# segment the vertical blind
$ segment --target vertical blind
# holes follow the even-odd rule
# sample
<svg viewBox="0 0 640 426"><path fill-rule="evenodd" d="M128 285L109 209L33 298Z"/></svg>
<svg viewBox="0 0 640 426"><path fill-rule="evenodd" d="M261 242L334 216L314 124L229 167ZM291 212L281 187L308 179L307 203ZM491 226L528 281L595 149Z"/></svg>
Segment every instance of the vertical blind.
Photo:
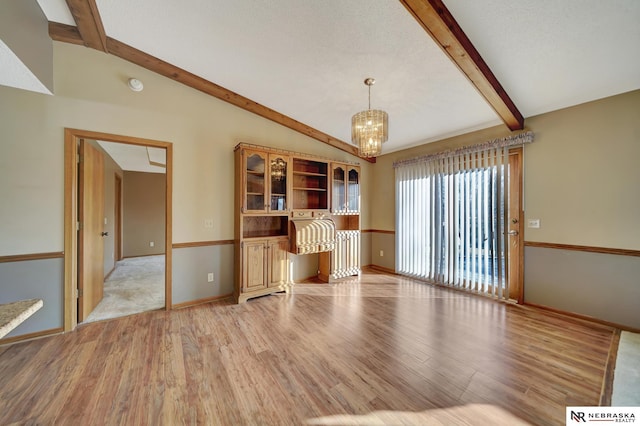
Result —
<svg viewBox="0 0 640 426"><path fill-rule="evenodd" d="M482 293L500 298L508 298L508 236L507 232L509 183L508 174L508 146L532 141L532 133L525 133L528 139L489 144L478 150L465 149L455 153L448 153L415 159L394 164L396 181L396 273L424 279L445 285Z"/></svg>

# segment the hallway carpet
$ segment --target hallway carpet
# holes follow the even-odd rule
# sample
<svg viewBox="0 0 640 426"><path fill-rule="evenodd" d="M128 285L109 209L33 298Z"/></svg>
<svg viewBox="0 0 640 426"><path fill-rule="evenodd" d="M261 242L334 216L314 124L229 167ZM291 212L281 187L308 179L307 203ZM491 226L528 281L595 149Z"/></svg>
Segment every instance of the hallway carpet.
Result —
<svg viewBox="0 0 640 426"><path fill-rule="evenodd" d="M151 310L162 309L165 305L165 281L164 277L165 265L165 259L163 255L126 258L116 263L116 268L104 283L104 298L90 314L84 323L125 316Z"/></svg>

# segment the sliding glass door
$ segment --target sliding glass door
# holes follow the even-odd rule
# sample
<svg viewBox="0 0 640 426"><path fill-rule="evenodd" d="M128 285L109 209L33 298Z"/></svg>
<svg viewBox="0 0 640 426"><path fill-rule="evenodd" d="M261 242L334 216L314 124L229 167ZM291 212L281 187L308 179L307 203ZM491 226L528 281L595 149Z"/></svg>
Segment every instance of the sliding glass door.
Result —
<svg viewBox="0 0 640 426"><path fill-rule="evenodd" d="M510 156L508 147L453 156L445 156L428 161L405 164L396 167L396 195L397 207L396 230L396 268L398 273L429 280L438 283L506 299L521 300L521 262L510 262L510 256L520 260L520 198L521 176L519 164L521 149L513 150ZM510 240L515 238L519 244L514 244Z"/></svg>

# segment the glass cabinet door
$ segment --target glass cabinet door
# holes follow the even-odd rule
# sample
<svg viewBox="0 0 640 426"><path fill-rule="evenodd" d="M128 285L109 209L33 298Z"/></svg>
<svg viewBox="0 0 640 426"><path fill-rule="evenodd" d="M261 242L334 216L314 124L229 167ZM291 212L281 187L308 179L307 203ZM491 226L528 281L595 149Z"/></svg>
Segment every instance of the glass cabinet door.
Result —
<svg viewBox="0 0 640 426"><path fill-rule="evenodd" d="M245 159L245 179L246 183L245 190L245 203L244 207L246 211L266 211L266 204L265 200L266 196L265 168L266 158L266 154L255 152L247 152Z"/></svg>
<svg viewBox="0 0 640 426"><path fill-rule="evenodd" d="M346 190L345 181L345 169L341 166L334 166L332 174L332 212L342 212L346 209L345 188Z"/></svg>
<svg viewBox="0 0 640 426"><path fill-rule="evenodd" d="M347 210L350 212L359 212L359 202L360 198L359 187L359 169L351 168L348 174L348 181L347 186L348 199Z"/></svg>
<svg viewBox="0 0 640 426"><path fill-rule="evenodd" d="M275 212L288 211L287 198L287 188L289 165L290 164L289 157L277 155L269 155L270 190L270 211Z"/></svg>

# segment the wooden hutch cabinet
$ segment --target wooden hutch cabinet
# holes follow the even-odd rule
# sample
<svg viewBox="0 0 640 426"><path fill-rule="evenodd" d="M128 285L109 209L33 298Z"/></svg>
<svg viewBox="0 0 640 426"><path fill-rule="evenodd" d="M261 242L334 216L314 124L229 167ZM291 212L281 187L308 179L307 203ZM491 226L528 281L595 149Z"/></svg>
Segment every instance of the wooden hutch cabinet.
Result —
<svg viewBox="0 0 640 426"><path fill-rule="evenodd" d="M252 298L280 291L288 291L291 285L291 253L302 255L319 253L319 279L326 281L360 273L360 167L353 164L322 159L302 154L241 143L235 147L235 275L236 279L234 294L236 301L240 303Z"/></svg>

